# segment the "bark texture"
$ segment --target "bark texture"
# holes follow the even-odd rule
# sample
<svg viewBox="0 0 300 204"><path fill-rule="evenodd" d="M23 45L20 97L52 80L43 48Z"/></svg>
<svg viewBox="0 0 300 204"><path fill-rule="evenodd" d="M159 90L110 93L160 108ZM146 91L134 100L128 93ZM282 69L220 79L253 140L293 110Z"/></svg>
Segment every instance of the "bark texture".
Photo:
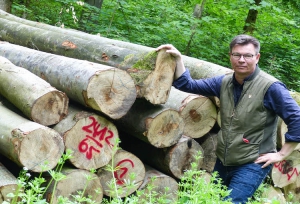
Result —
<svg viewBox="0 0 300 204"><path fill-rule="evenodd" d="M97 169L106 165L112 159L113 155L113 147L118 145L117 140L119 138L117 129L114 124L107 119L93 112L85 110L76 105L70 104L67 117L53 127L53 129L60 133L64 139L65 149L70 149L73 153L73 157L68 160L77 168L86 170Z"/></svg>
<svg viewBox="0 0 300 204"><path fill-rule="evenodd" d="M13 112L0 103L0 133L1 137L0 144L0 153L2 154L20 166L24 166L33 172L37 172L46 171L55 167L59 159L62 155L64 150L64 146L62 138L59 133L58 133L52 129L24 118ZM47 162L46 167L42 166Z"/></svg>
<svg viewBox="0 0 300 204"><path fill-rule="evenodd" d="M68 104L69 100L65 93L57 90L44 80L40 78L34 74L25 69L18 67L13 64L7 59L3 57L0 57L0 93L12 103L26 115L30 119L36 122L46 126L52 125L57 123L63 119L67 114Z"/></svg>
<svg viewBox="0 0 300 204"><path fill-rule="evenodd" d="M50 83L53 86L59 90L65 92L69 98L88 107L101 112L114 119L117 119L126 114L136 99L136 90L135 85L131 77L125 71L115 68L82 60L79 60L43 52L12 44L3 42L0 42L0 54L8 59L13 63L26 69Z"/></svg>
<svg viewBox="0 0 300 204"><path fill-rule="evenodd" d="M50 30L46 30L15 22L0 18L0 39L8 42L54 54L70 57L120 68L125 70L130 69L138 70L135 74L140 79L146 74L146 79L140 85L137 81L136 84L141 90L140 94L152 103L155 104L160 104L165 103L170 88L173 80L173 75L169 71L175 72L175 60L167 53L161 54L162 57L156 61L157 65L150 66L152 61L147 62L149 55L156 55L155 51L144 53L137 51L106 44L100 44L70 35L66 35L63 33L54 32ZM166 56L173 61L171 64L167 64L170 60L163 56ZM156 89L152 88L155 83L156 87L160 87L160 89Z"/></svg>
<svg viewBox="0 0 300 204"><path fill-rule="evenodd" d="M107 44L105 45L131 50L134 55L136 52L145 53L153 52L154 48L122 41L101 37L97 35L93 35L78 31L65 29L48 25L42 23L34 22L19 18L0 10L0 16L5 19L12 21L17 22L34 27L47 30L50 30L54 32L59 32L67 36L73 36L79 38L85 39L89 41L94 41L92 42L99 45ZM207 78L224 74L232 71L231 69L212 63L183 55L183 59L185 66L190 69L191 75L194 79ZM114 56L117 58L122 56Z"/></svg>

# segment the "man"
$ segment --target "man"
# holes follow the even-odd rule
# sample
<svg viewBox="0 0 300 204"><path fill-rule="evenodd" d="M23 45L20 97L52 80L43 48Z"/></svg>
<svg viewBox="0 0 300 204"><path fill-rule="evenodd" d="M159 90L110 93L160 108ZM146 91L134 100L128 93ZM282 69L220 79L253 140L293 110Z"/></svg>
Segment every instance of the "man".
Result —
<svg viewBox="0 0 300 204"><path fill-rule="evenodd" d="M270 171L274 163L284 160L295 148L300 141L300 108L290 95L285 85L271 76L261 71L258 65L260 57L260 44L258 40L251 36L247 35L239 35L234 38L230 44L230 51L229 55L233 73L206 79L195 80L190 77L189 70L185 68L180 52L173 45L161 45L156 50L165 49L176 58L177 65L175 73L173 86L183 91L208 96L216 96L220 99L221 129L218 134L218 143L216 152L217 158L214 170L218 172L219 176L231 192L229 196L224 199L230 200L234 203L246 203L266 177ZM288 131L285 136L286 142L278 153L276 150L276 139L277 119L279 115L288 126Z"/></svg>

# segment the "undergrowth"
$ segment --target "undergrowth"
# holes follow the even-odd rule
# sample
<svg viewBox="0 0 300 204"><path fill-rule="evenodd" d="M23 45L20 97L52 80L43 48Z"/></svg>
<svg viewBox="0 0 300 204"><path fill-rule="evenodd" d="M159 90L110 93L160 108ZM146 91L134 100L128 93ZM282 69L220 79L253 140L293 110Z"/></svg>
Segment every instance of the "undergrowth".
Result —
<svg viewBox="0 0 300 204"><path fill-rule="evenodd" d="M125 182L126 188L121 188L116 185L116 180L114 177L109 183L111 197L104 197L100 203L107 204L170 204L230 204L230 201L225 201L224 198L231 192L225 188L217 178L217 174L213 173L210 178L206 176L206 172L202 170L198 170L197 164L193 162L190 169L185 171L183 176L178 183L179 188L177 193L177 197L170 201L170 196L168 196L168 189L165 189L167 193L162 194L154 191L154 187L151 183L147 185L145 189L141 190L137 190L132 194L124 198L119 197L123 189L129 189L135 187L135 174L131 175L129 180ZM57 166L54 170L49 170L48 172L52 179L47 181L46 180L41 172L38 176L31 176L28 169L24 168L20 173L18 179L18 186L14 193L8 194L9 200L3 202L3 204L52 204L53 197L54 193L53 193L49 203L45 198L45 194L51 183L54 187L53 192L58 182L66 178L66 177L61 171L64 164L72 155L72 151L68 150L60 159ZM82 191L78 191L76 195L71 195L67 197L58 196L57 203L62 204L77 204L81 203L92 204L97 203L89 197L84 196L85 187ZM278 200L262 198L263 193L266 186L263 183L256 192L254 196L247 204L281 204ZM113 172L119 169L113 168L113 158L112 160L112 164L106 166L105 170ZM97 177L86 176L87 181L85 185L87 186L89 182ZM200 153L194 157L200 160ZM91 170L91 173L95 173L95 170ZM102 193L97 188L98 193Z"/></svg>

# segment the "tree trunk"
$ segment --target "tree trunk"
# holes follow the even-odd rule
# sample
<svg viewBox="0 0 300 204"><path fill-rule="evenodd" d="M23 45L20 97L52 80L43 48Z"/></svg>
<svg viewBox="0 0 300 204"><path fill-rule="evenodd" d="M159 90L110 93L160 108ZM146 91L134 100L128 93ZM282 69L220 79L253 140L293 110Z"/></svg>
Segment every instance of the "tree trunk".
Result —
<svg viewBox="0 0 300 204"><path fill-rule="evenodd" d="M114 123L120 130L124 131L128 134L138 138L158 148L168 147L177 143L183 133L184 123L182 118L177 111L160 105L155 106L142 99L137 99L131 108L126 115L118 120L115 120Z"/></svg>
<svg viewBox="0 0 300 204"><path fill-rule="evenodd" d="M55 167L63 153L64 149L64 146L62 138L59 133L47 127L37 123L28 120L22 117L8 109L0 103L0 133L1 137L0 144L0 153L7 157L13 161L20 166L24 166L33 172L37 172L46 171ZM45 162L48 164L45 167Z"/></svg>
<svg viewBox="0 0 300 204"><path fill-rule="evenodd" d="M145 169L144 165L140 159L131 153L125 150L120 149L116 153L112 161L109 162L109 164L114 170L110 169L109 171L110 167L100 168L97 173L104 190L104 195L111 197L125 197L131 194L138 189L141 184L142 184L145 177ZM109 183L113 182L115 188L111 190ZM135 185L128 185L128 181L131 184ZM132 178L132 174L136 175ZM114 181L111 180L115 179Z"/></svg>
<svg viewBox="0 0 300 204"><path fill-rule="evenodd" d="M85 2L100 9L101 9L102 5L104 0L85 0Z"/></svg>
<svg viewBox="0 0 300 204"><path fill-rule="evenodd" d="M68 104L69 101L67 96L62 92L57 90L48 83L42 79L25 69L16 66L9 61L5 58L0 56L0 94L1 94L18 108L22 111L22 113L32 120L43 125L47 126L55 124L62 120L67 114Z"/></svg>
<svg viewBox="0 0 300 204"><path fill-rule="evenodd" d="M93 201L97 203L101 203L103 196L103 189L101 184L95 173L92 173L86 170L71 168L73 167L63 167L61 172L65 177L65 178L57 182L56 187L54 179L49 186L45 194L46 201L49 203L55 204L59 203L57 198L60 196L64 197L69 198L70 201L74 201L73 196L79 195L87 198L90 197ZM48 177L48 184L50 181ZM81 191L82 195L78 193Z"/></svg>
<svg viewBox="0 0 300 204"><path fill-rule="evenodd" d="M162 60L157 60L155 65L155 60L158 54L154 51L144 53L106 44L100 44L80 38L67 35L34 27L0 18L0 22L1 34L0 38L5 41L12 43L46 52L89 61L103 64L127 70L135 76L132 78L144 79L141 77L145 77L145 81L136 81L136 85L147 93L141 92L145 98L154 104L160 104L165 103L172 83L176 64L174 58L169 54L164 52ZM160 89L153 89L153 87L146 87L152 85L156 82L155 87L160 87ZM160 95L157 95L156 90L159 90ZM168 64L171 60L172 64ZM169 60L165 62L166 58Z"/></svg>
<svg viewBox="0 0 300 204"><path fill-rule="evenodd" d="M203 162L203 158L196 160L195 157L199 151L203 154L203 150L201 146L194 139L184 136L183 135L178 142L172 146L164 148L157 148L136 138L129 136L125 133L120 133L121 142L120 146L126 150L131 152L138 157L145 163L162 172L174 178L180 179L183 175L185 171L191 169L191 163L196 161L199 170L202 166Z"/></svg>
<svg viewBox="0 0 300 204"><path fill-rule="evenodd" d="M6 196L11 193L15 193L18 188L18 182L15 176L1 163L0 164L0 203L2 203L4 201L9 202L11 198L11 197Z"/></svg>
<svg viewBox="0 0 300 204"><path fill-rule="evenodd" d="M286 186L292 183L296 182L297 179L298 181L300 169L300 152L296 150L284 160L280 162L275 163L272 169L272 178L274 185L281 188Z"/></svg>
<svg viewBox="0 0 300 204"><path fill-rule="evenodd" d="M34 27L59 33L60 33L66 36L71 36L84 39L90 41L94 44L101 45L105 45L122 49L127 51L131 50L131 53L128 53L128 56L135 56L137 52L140 53L147 53L152 52L156 49L149 47L145 46L117 40L105 38L106 37L101 37L97 35L93 35L78 31L74 30L70 30L41 23L30 21L14 16L3 11L0 11L0 17L8 20L12 22L13 21L17 22ZM207 78L220 75L227 73L232 72L232 70L228 68L215 64L205 61L183 55L183 59L185 66L189 68L192 78L196 79ZM118 59L123 57L119 55L119 54L115 56L117 60ZM109 59L113 58L113 54ZM116 53L121 53L117 52L115 49Z"/></svg>
<svg viewBox="0 0 300 204"><path fill-rule="evenodd" d="M146 171L145 177L143 182L141 186L140 186L138 190L144 190L145 192L142 196L141 194L141 199L146 198L145 195L148 195L152 193L152 192L156 192L158 194L152 195L157 198L165 195L167 197L164 197L172 202L170 203L176 203L178 199L178 193L179 187L177 181L173 178L153 168L148 165L144 164ZM147 187L149 187L152 186L151 191L152 191L151 193Z"/></svg>
<svg viewBox="0 0 300 204"><path fill-rule="evenodd" d="M203 162L202 169L203 169L210 173L213 172L214 167L216 162L217 156L216 156L217 138L217 133L214 133L210 132L204 136L195 140L199 143L203 150L203 155L201 155L203 158Z"/></svg>
<svg viewBox="0 0 300 204"><path fill-rule="evenodd" d="M199 138L209 132L216 123L217 116L216 107L209 98L200 95L192 94L184 92L172 87L169 97L167 101L163 106L177 110L184 121L184 127L183 134L192 138Z"/></svg>
<svg viewBox="0 0 300 204"><path fill-rule="evenodd" d="M73 157L68 160L77 168L89 170L93 169L97 169L106 165L112 159L113 153L113 146L118 145L116 142L119 137L117 129L113 123L103 117L92 112L86 111L77 106L70 104L68 112L69 112L68 116L63 120L53 127L53 129L60 133L63 137L65 146L65 149L71 149L73 152Z"/></svg>
<svg viewBox="0 0 300 204"><path fill-rule="evenodd" d="M44 79L59 90L65 92L69 98L95 110L99 111L116 120L126 114L136 99L136 89L133 80L125 71L111 67L82 60L78 60L61 56L51 54L8 43L0 42L0 55L1 55L7 58L16 65L21 66L40 77Z"/></svg>
<svg viewBox="0 0 300 204"><path fill-rule="evenodd" d="M5 12L11 13L12 0L0 0L0 10L7 11Z"/></svg>
<svg viewBox="0 0 300 204"><path fill-rule="evenodd" d="M251 8L252 9L249 9L247 17L245 23L243 30L244 30L244 33L250 33L252 35L255 30L255 24L257 19L258 11L259 10L255 9ZM255 0L255 5L258 6L259 6L262 0Z"/></svg>

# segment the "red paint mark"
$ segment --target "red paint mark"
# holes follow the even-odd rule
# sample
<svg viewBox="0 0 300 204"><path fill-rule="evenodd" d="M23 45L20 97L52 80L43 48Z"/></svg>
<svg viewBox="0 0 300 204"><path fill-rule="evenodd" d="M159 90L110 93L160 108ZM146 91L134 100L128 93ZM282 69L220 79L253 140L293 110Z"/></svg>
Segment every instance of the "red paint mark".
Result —
<svg viewBox="0 0 300 204"><path fill-rule="evenodd" d="M116 167L120 167L119 170L115 171L114 172L114 176L117 181L116 183L119 185L123 185L125 182L123 178L126 174L128 172L128 168L126 167L121 167L121 164L127 162L129 162L133 168L134 167L134 163L131 160L127 159L123 159L125 160L121 160L116 166Z"/></svg>
<svg viewBox="0 0 300 204"><path fill-rule="evenodd" d="M279 162L274 164L274 167L278 169L282 174L286 174L288 178L288 181L292 178L294 174L297 176L299 175L299 173L296 168L293 167L290 161L282 160L284 161Z"/></svg>
<svg viewBox="0 0 300 204"><path fill-rule="evenodd" d="M96 152L100 153L101 148L103 148L103 144L100 142L104 141L109 145L113 146L112 145L109 140L114 136L113 132L106 127L100 129L100 125L101 126L93 116L88 117L92 120L91 124L82 127L82 130L88 133L90 135L86 135L86 138L81 141L78 146L79 151L82 153L86 153L86 158L90 160L91 159L93 155L93 151Z"/></svg>
<svg viewBox="0 0 300 204"><path fill-rule="evenodd" d="M245 138L243 138L243 140L245 143L249 143L249 140Z"/></svg>

